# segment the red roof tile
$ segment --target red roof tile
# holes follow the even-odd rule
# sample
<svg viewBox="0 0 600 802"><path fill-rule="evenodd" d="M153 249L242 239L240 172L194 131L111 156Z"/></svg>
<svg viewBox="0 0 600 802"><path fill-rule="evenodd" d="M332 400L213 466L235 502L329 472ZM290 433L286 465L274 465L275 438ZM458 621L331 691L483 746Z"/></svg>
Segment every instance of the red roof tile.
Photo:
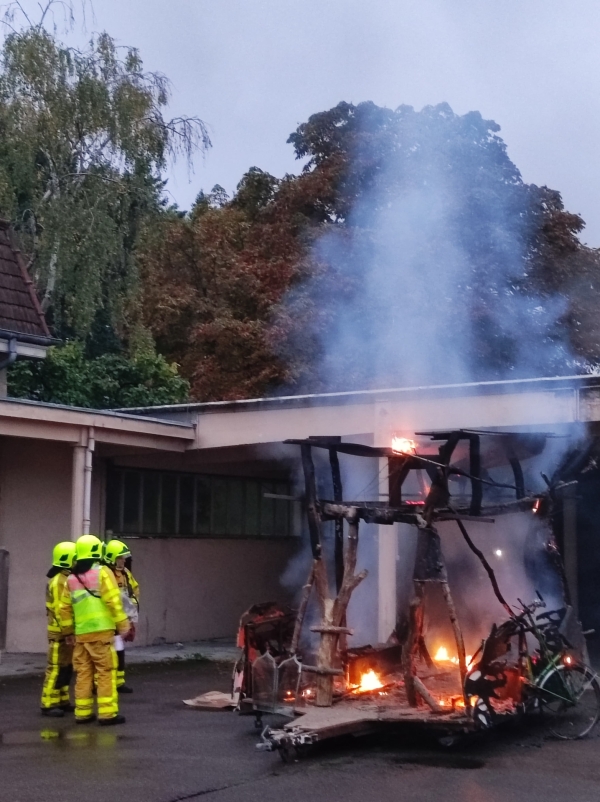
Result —
<svg viewBox="0 0 600 802"><path fill-rule="evenodd" d="M5 221L0 220L0 329L31 336L50 337L50 333L45 320L39 301L20 252L14 245L11 235L9 224Z"/></svg>

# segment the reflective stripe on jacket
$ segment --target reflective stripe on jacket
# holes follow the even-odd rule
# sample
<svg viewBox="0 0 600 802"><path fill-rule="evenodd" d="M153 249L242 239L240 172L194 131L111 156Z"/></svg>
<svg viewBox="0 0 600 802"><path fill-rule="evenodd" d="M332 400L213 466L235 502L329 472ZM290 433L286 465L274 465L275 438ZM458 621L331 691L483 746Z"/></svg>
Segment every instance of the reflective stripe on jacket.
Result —
<svg viewBox="0 0 600 802"><path fill-rule="evenodd" d="M49 639L56 640L62 638L62 630L59 618L59 611L61 600L68 578L69 572L65 570L60 572L48 580L46 594L47 630Z"/></svg>
<svg viewBox="0 0 600 802"><path fill-rule="evenodd" d="M128 620L121 602L120 592L113 574L107 567L95 564L90 570L81 575L71 574L68 578L61 601L60 612L60 621L64 634L70 634L74 630L76 635L82 635L113 630Z"/></svg>

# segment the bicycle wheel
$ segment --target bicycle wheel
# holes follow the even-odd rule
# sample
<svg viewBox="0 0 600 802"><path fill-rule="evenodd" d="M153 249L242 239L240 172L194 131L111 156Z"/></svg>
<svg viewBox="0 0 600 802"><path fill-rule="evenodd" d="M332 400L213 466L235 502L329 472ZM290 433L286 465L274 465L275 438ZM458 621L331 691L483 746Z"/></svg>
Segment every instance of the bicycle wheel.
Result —
<svg viewBox="0 0 600 802"><path fill-rule="evenodd" d="M600 718L600 686L594 672L582 665L559 665L545 677L538 688L541 711L552 734L561 739L575 739L582 738L590 732Z"/></svg>

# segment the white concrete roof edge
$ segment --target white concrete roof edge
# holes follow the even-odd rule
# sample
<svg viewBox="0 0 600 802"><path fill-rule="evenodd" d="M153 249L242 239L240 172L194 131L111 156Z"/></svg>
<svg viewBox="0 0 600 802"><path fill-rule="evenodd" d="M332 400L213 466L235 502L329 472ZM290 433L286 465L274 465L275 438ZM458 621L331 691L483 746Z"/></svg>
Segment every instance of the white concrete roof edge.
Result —
<svg viewBox="0 0 600 802"><path fill-rule="evenodd" d="M523 386L542 383L558 382L573 382L590 381L592 386L600 385L600 376L593 374L576 374L578 375L483 381L434 385L421 385L397 388L389 388L280 396L271 396L256 398L224 401L196 402L169 405L129 408L129 414L150 411L162 412L167 411L218 411L228 407L239 408L250 405L269 404L290 404L311 401L372 397L377 395L418 393L419 392L467 389L490 389L516 385ZM121 414L125 412L125 407L111 411Z"/></svg>
<svg viewBox="0 0 600 802"><path fill-rule="evenodd" d="M85 408L18 398L0 398L0 417L3 413L3 405L32 407L52 411L63 412L77 416L100 417L116 421L130 421L142 424L155 424L160 427L170 427L171 431L168 436L180 436L173 430L181 430L181 436L193 435L194 424L185 422L168 420L161 418L154 418L144 415L137 415L119 410L99 410L91 408Z"/></svg>

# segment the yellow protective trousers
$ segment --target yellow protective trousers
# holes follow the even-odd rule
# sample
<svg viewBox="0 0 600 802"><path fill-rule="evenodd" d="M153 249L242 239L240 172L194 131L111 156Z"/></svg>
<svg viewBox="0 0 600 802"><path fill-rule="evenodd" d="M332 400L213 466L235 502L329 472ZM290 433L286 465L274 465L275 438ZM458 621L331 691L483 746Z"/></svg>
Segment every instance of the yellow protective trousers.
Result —
<svg viewBox="0 0 600 802"><path fill-rule="evenodd" d="M117 688L119 688L125 684L125 650L120 650L116 651L117 659L117 671L116 675L117 679Z"/></svg>
<svg viewBox="0 0 600 802"><path fill-rule="evenodd" d="M93 715L94 709L93 687L95 679L97 692L98 718L103 719L113 718L118 712L118 697L116 683L117 656L113 647L112 634L99 640L81 640L77 639L73 655L73 667L76 672L75 695L75 718L80 719L87 719Z"/></svg>
<svg viewBox="0 0 600 802"><path fill-rule="evenodd" d="M55 707L65 706L70 703L69 692L69 687L73 671L72 665L73 655L73 647L68 645L63 638L55 640L49 640L48 645L47 665L44 680L41 702L42 709L49 709Z"/></svg>

